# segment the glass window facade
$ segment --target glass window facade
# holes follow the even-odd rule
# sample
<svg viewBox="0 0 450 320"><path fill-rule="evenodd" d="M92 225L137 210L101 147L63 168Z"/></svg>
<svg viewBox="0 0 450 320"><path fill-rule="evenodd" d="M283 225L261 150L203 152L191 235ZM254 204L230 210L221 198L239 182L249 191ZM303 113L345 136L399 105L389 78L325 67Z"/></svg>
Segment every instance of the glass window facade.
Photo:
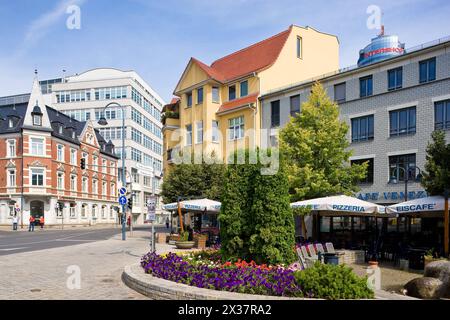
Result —
<svg viewBox="0 0 450 320"><path fill-rule="evenodd" d="M436 79L436 58L432 58L419 62L419 82L422 83L426 82L433 81Z"/></svg>
<svg viewBox="0 0 450 320"><path fill-rule="evenodd" d="M388 90L393 90L402 88L402 81L403 77L402 73L403 69L404 68L400 67L399 68L388 70Z"/></svg>
<svg viewBox="0 0 450 320"><path fill-rule="evenodd" d="M186 145L192 145L192 125L188 124L190 125L186 125Z"/></svg>
<svg viewBox="0 0 450 320"><path fill-rule="evenodd" d="M368 76L366 77L360 78L360 97L364 97L371 96L373 93L373 78L372 76Z"/></svg>
<svg viewBox="0 0 450 320"><path fill-rule="evenodd" d="M247 80L240 83L240 96L243 97L248 95L248 82Z"/></svg>
<svg viewBox="0 0 450 320"><path fill-rule="evenodd" d="M240 116L240 117L229 119L229 140L236 140L244 137L244 116Z"/></svg>
<svg viewBox="0 0 450 320"><path fill-rule="evenodd" d="M280 100L276 100L271 102L271 127L278 127L280 124Z"/></svg>
<svg viewBox="0 0 450 320"><path fill-rule="evenodd" d="M351 124L352 142L357 142L361 141L374 140L374 115L370 115L351 119Z"/></svg>
<svg viewBox="0 0 450 320"><path fill-rule="evenodd" d="M218 102L216 103L220 102L219 89L218 87L212 87L212 101L214 102Z"/></svg>
<svg viewBox="0 0 450 320"><path fill-rule="evenodd" d="M203 86L202 88L198 88L197 91L197 104L202 104L203 102Z"/></svg>
<svg viewBox="0 0 450 320"><path fill-rule="evenodd" d="M228 100L230 101L236 99L236 86L234 85L230 86L229 85L228 92Z"/></svg>
<svg viewBox="0 0 450 320"><path fill-rule="evenodd" d="M441 129L442 130L446 130L450 129L450 100L445 100L447 101L443 101L437 102L435 104L435 129L437 130Z"/></svg>
<svg viewBox="0 0 450 320"><path fill-rule="evenodd" d="M345 102L346 100L346 82L334 85L334 100L339 103L341 102Z"/></svg>
<svg viewBox="0 0 450 320"><path fill-rule="evenodd" d="M290 97L290 114L293 118L294 117L299 113L300 113L300 95L295 95Z"/></svg>
<svg viewBox="0 0 450 320"><path fill-rule="evenodd" d="M396 136L410 134L414 134L416 131L416 107L407 108L391 111L389 112L390 120L390 136Z"/></svg>
<svg viewBox="0 0 450 320"><path fill-rule="evenodd" d="M409 154L405 155L389 156L389 169L390 177L395 177L397 181L405 181L405 173L408 172L408 180L414 180L415 176L415 170L414 170L416 163L416 154ZM404 169L397 169L402 168Z"/></svg>

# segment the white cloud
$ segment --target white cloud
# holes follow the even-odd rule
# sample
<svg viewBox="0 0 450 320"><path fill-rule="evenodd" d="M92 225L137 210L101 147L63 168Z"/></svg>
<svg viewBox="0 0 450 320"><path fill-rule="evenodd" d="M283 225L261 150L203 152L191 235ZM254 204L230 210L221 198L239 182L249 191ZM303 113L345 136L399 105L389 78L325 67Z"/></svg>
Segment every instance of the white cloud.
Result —
<svg viewBox="0 0 450 320"><path fill-rule="evenodd" d="M28 28L23 41L22 45L19 50L18 53L19 56L25 54L27 50L33 46L42 38L49 32L50 28L62 18L66 13L67 8L72 5L76 5L80 6L86 0L60 0L53 9L43 14L31 22Z"/></svg>

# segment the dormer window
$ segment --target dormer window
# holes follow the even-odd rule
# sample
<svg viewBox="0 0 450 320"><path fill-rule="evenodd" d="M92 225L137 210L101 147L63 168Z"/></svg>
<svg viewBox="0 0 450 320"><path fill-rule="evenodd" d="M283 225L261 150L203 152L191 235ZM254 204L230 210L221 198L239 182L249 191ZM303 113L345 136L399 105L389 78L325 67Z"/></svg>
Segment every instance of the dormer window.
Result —
<svg viewBox="0 0 450 320"><path fill-rule="evenodd" d="M76 138L75 131L72 131L72 139L75 139Z"/></svg>
<svg viewBox="0 0 450 320"><path fill-rule="evenodd" d="M36 103L35 107L34 107L32 112L33 124L35 126L42 126L42 118L43 114L39 106L37 100Z"/></svg>
<svg viewBox="0 0 450 320"><path fill-rule="evenodd" d="M8 126L9 128L13 128L14 126L14 121L11 119L9 119Z"/></svg>
<svg viewBox="0 0 450 320"><path fill-rule="evenodd" d="M62 136L63 132L63 126L61 125L60 124L58 130L59 134L61 134Z"/></svg>

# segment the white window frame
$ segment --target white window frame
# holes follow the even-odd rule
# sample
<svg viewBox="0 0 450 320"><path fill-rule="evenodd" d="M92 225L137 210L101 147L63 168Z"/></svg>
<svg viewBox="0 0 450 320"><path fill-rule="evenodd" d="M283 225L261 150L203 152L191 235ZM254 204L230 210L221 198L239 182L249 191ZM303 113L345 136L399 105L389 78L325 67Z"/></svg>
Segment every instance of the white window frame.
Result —
<svg viewBox="0 0 450 320"><path fill-rule="evenodd" d="M77 163L77 149L71 148L70 155L70 164L72 165L76 165Z"/></svg>
<svg viewBox="0 0 450 320"><path fill-rule="evenodd" d="M31 155L36 156L45 156L46 154L46 139L43 137L35 137L31 136L29 140L29 150ZM38 140L42 142L42 148L40 148L41 143L37 143L37 139ZM38 152L41 151L42 151L42 153Z"/></svg>
<svg viewBox="0 0 450 320"><path fill-rule="evenodd" d="M102 171L103 173L107 173L107 161L106 159L102 159Z"/></svg>
<svg viewBox="0 0 450 320"><path fill-rule="evenodd" d="M77 176L72 174L70 177L70 190L74 192L78 191L77 190Z"/></svg>
<svg viewBox="0 0 450 320"><path fill-rule="evenodd" d="M116 194L116 190L115 192L116 187L114 182L113 184L112 182L110 192L110 196L114 197Z"/></svg>
<svg viewBox="0 0 450 320"><path fill-rule="evenodd" d="M187 125L186 126L186 144L187 146L191 146L192 144L192 125ZM190 130L188 130L188 127L190 126Z"/></svg>
<svg viewBox="0 0 450 320"><path fill-rule="evenodd" d="M104 180L104 182L102 182L102 195L105 196L107 195L107 184Z"/></svg>
<svg viewBox="0 0 450 320"><path fill-rule="evenodd" d="M84 193L88 193L88 178L86 177L82 177L82 192Z"/></svg>
<svg viewBox="0 0 450 320"><path fill-rule="evenodd" d="M219 122L216 120L212 120L212 138L211 136L212 142L219 142Z"/></svg>
<svg viewBox="0 0 450 320"><path fill-rule="evenodd" d="M57 161L64 162L65 158L64 160L64 145L60 144L57 144Z"/></svg>
<svg viewBox="0 0 450 320"><path fill-rule="evenodd" d="M92 194L96 195L97 193L98 195L98 181L97 179L93 179L92 182Z"/></svg>
<svg viewBox="0 0 450 320"><path fill-rule="evenodd" d="M228 125L229 133L229 138L228 136L229 141L232 141L242 139L244 136L245 125L245 121L244 116L240 116L235 118L229 119L229 127Z"/></svg>
<svg viewBox="0 0 450 320"><path fill-rule="evenodd" d="M60 172L57 172L57 189L62 190L64 189L64 173ZM61 180L60 178L61 176Z"/></svg>
<svg viewBox="0 0 450 320"><path fill-rule="evenodd" d="M16 155L16 140L14 139L8 139L7 142L7 157L15 157Z"/></svg>
<svg viewBox="0 0 450 320"><path fill-rule="evenodd" d="M38 167L40 168L30 168L29 171L29 180L31 188L32 187L45 187L46 185L46 172L45 168ZM33 171L42 171L43 180L43 184L41 185L33 185L33 178L32 180L33 175Z"/></svg>
<svg viewBox="0 0 450 320"><path fill-rule="evenodd" d="M7 169L7 187L16 187L16 170L14 169Z"/></svg>

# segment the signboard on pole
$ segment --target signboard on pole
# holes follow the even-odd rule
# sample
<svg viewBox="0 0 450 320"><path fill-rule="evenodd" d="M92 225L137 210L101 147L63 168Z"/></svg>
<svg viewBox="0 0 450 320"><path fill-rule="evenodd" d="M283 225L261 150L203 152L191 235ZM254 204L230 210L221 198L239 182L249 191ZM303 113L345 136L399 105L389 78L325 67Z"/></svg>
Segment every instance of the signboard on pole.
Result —
<svg viewBox="0 0 450 320"><path fill-rule="evenodd" d="M147 208L148 210L147 215L147 219L145 219L149 222L154 222L156 219L156 196L150 196L147 201Z"/></svg>

